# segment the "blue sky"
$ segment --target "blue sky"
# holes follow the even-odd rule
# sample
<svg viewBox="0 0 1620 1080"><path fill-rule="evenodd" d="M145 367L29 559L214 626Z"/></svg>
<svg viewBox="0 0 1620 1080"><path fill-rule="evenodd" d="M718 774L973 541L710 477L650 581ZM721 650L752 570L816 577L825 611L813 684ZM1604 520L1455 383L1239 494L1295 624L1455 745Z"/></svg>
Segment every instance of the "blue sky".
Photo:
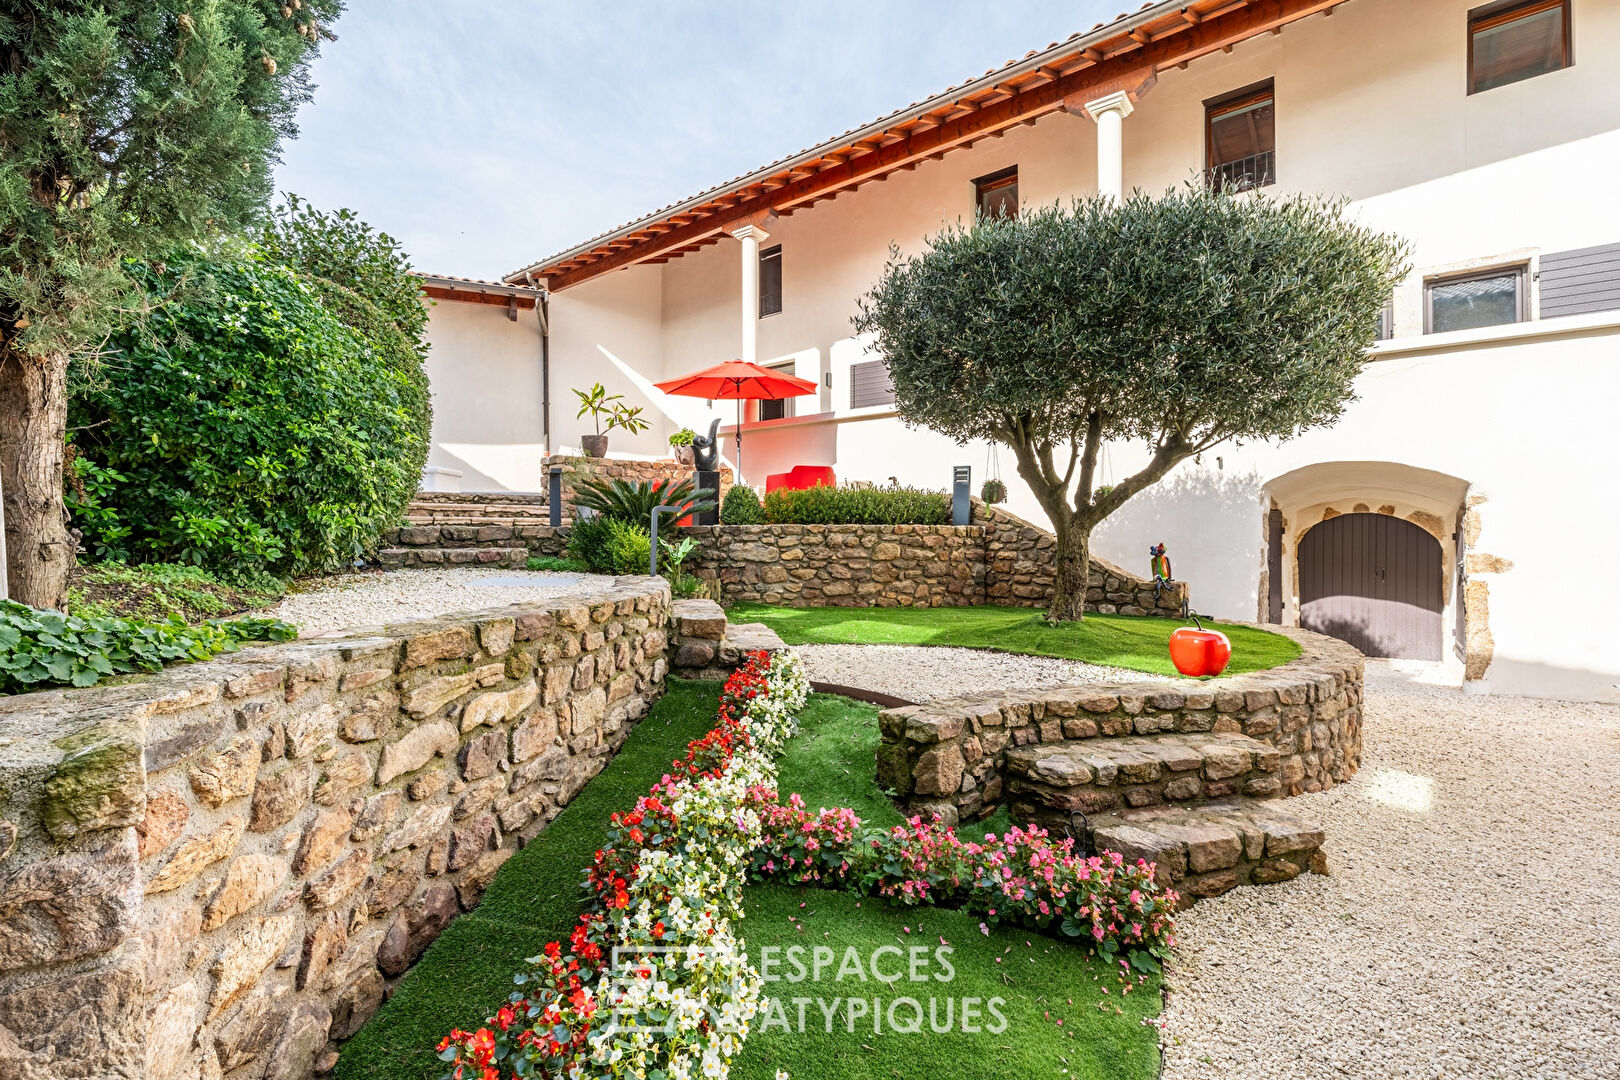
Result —
<svg viewBox="0 0 1620 1080"><path fill-rule="evenodd" d="M402 241L420 270L492 278L678 199L801 149L1139 5L1115 0L978 0L819 0L815 4L628 0L352 0L314 69L316 96L299 114L300 137L285 147L276 183L327 208L347 206Z"/></svg>

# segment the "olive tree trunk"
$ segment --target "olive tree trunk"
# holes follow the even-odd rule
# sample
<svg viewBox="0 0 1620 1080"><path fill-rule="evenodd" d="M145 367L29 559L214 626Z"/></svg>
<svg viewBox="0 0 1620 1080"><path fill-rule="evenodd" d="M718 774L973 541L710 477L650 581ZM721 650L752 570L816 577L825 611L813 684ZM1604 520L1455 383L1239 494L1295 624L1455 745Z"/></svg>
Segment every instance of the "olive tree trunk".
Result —
<svg viewBox="0 0 1620 1080"><path fill-rule="evenodd" d="M1086 595L1089 585L1089 530L1059 517L1054 519L1055 555L1053 595L1048 613L1048 619L1055 622L1080 620L1084 618Z"/></svg>
<svg viewBox="0 0 1620 1080"><path fill-rule="evenodd" d="M10 598L36 607L63 609L69 572L75 561L76 546L66 526L63 499L63 460L67 407L66 384L67 357L62 355L39 359L11 350L0 350L0 483L4 497L4 519Z"/></svg>

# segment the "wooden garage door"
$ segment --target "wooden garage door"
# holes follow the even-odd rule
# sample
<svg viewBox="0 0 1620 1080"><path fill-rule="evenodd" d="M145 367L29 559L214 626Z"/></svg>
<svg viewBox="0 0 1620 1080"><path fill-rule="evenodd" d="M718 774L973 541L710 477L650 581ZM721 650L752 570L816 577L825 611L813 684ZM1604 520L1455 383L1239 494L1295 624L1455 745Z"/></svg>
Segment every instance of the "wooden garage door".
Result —
<svg viewBox="0 0 1620 1080"><path fill-rule="evenodd" d="M1299 547L1301 626L1351 643L1369 656L1437 660L1442 656L1442 564L1440 544L1433 536L1408 521L1382 514L1354 513L1329 519L1307 531Z"/></svg>

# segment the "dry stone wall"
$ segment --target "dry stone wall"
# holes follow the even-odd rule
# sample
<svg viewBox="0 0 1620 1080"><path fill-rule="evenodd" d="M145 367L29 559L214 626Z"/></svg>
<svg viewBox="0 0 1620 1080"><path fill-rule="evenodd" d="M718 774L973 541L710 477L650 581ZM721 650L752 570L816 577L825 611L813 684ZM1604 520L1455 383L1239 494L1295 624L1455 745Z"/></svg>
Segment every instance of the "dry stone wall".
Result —
<svg viewBox="0 0 1620 1080"><path fill-rule="evenodd" d="M1002 510L975 501L974 524L963 526L899 525L758 525L689 527L681 531L700 544L686 569L720 583L725 603L749 601L796 606L962 606L986 604L1046 608L1052 596L1055 542L1051 534ZM384 536L378 560L388 568L462 565L522 567L530 555L561 556L566 553L568 529L513 521L508 523L420 524L396 530ZM1086 609L1104 613L1172 616L1179 613L1189 591L1185 582L1172 582L1162 588L1109 562L1091 559Z"/></svg>
<svg viewBox="0 0 1620 1080"><path fill-rule="evenodd" d="M1004 802L1012 802L1015 817L1061 827L1071 809L1095 814L1168 803L1197 802L1237 796L1276 797L1329 789L1348 780L1360 766L1364 659L1351 645L1307 631L1269 626L1268 630L1296 639L1303 650L1293 662L1265 671L1204 681L1090 683L1033 691L953 697L882 712L877 777L910 813L938 814L949 823L986 816ZM1079 797L1058 793L1061 777L1048 775L1044 784L1029 782L1045 747L1064 747L1080 740L1098 740L1099 756L1113 758L1117 771L1104 778L1102 764ZM1228 735L1248 749L1222 747L1219 770L1205 765L1173 780L1158 773L1136 744L1145 737L1176 744L1191 759L1216 757L1200 743L1206 735ZM1130 771L1138 764L1150 769L1139 777Z"/></svg>
<svg viewBox="0 0 1620 1080"><path fill-rule="evenodd" d="M662 580L626 579L601 593L252 650L122 685L0 698L0 1077L301 1080L330 1067L336 1046L360 1028L395 982L457 914L475 907L501 865L595 776L664 689L670 599Z"/></svg>

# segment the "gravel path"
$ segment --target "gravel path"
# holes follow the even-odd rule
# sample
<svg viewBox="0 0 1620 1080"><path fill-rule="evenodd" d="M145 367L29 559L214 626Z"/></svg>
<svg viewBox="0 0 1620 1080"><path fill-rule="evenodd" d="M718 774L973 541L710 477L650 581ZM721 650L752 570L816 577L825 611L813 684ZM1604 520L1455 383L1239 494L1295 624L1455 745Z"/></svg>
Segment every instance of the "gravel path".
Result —
<svg viewBox="0 0 1620 1080"><path fill-rule="evenodd" d="M867 689L917 702L971 692L1012 689L1034 689L1080 682L1111 681L1142 681L1162 678L1141 672L1045 657L997 653L965 648L889 645L800 645L795 649L805 660L811 680Z"/></svg>
<svg viewBox="0 0 1620 1080"><path fill-rule="evenodd" d="M1466 697L1453 689L1419 683L1385 663L1368 664L1364 760L1357 778L1340 789L1288 802L1325 826L1331 877L1306 875L1288 884L1238 890L1184 913L1166 1013L1164 1078L1176 1080L1227 1078L1549 1078L1620 1077L1620 708L1519 698Z"/></svg>
<svg viewBox="0 0 1620 1080"><path fill-rule="evenodd" d="M299 625L301 637L311 637L347 629L436 617L445 614L596 591L612 583L611 577L499 569L460 568L440 570L417 569L344 575L323 579L309 591L293 593L265 613Z"/></svg>

